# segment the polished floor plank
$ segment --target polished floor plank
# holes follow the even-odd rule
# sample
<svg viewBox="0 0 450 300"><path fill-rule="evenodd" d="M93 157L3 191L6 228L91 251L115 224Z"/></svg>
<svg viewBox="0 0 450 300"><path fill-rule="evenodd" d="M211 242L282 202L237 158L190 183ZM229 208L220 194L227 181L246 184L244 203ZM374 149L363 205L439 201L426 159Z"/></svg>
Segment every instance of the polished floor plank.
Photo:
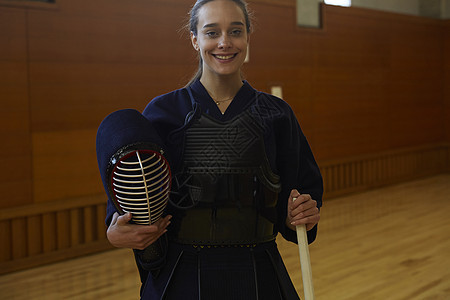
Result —
<svg viewBox="0 0 450 300"><path fill-rule="evenodd" d="M0 276L0 299L28 299L36 300L69 299L73 300L84 299L100 300L105 299L139 299L139 278L134 262L131 250L125 249L118 249L49 265L6 275Z"/></svg>
<svg viewBox="0 0 450 300"><path fill-rule="evenodd" d="M433 177L343 197L327 200L322 208L318 239L310 246L312 269L316 299L321 300L386 300L413 300L450 299L450 174ZM0 299L95 299L122 300L139 298L139 281L131 250L119 249L32 269L0 276ZM279 247L298 292L302 295L301 274L297 246L278 238Z"/></svg>

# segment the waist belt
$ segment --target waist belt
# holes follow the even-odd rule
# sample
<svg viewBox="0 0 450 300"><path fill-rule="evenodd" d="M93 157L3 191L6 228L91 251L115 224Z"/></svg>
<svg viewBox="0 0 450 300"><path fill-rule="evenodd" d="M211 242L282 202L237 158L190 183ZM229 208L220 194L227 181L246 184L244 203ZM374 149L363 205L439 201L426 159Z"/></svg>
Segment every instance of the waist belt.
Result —
<svg viewBox="0 0 450 300"><path fill-rule="evenodd" d="M273 232L273 223L263 217L257 213L251 208L244 208L240 209L232 208L222 208L217 210L205 208L201 209L189 210L184 217L178 229L177 235L173 236L169 236L170 240L183 244L228 246L234 245L257 244L274 240L275 236Z"/></svg>
<svg viewBox="0 0 450 300"><path fill-rule="evenodd" d="M204 185L198 175L191 176L191 181L204 188L189 192L191 198L196 198L196 205L188 209L175 210L172 222L172 227L169 231L171 240L184 244L213 245L227 245L256 244L270 241L274 239L274 224L276 220L276 206L277 192L266 188L255 174L220 174L216 179L215 184Z"/></svg>

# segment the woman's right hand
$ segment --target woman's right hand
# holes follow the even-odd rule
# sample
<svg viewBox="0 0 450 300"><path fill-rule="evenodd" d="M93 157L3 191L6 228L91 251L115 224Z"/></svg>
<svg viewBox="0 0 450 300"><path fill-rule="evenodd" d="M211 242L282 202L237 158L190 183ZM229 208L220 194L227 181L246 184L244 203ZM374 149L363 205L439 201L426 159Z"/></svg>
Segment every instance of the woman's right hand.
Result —
<svg viewBox="0 0 450 300"><path fill-rule="evenodd" d="M116 211L113 216L111 223L107 230L107 237L109 241L113 246L121 248L129 248L143 250L158 239L162 235L167 231L167 227L170 223L171 216L169 215L160 219L152 225L144 225L130 224L129 222L132 217L131 212L120 216Z"/></svg>

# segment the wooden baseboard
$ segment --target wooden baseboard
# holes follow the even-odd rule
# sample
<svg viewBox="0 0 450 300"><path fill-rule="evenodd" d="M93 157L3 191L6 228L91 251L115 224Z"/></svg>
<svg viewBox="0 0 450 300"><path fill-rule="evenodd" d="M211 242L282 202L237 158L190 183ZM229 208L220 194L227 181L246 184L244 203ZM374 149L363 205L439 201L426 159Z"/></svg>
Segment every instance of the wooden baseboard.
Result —
<svg viewBox="0 0 450 300"><path fill-rule="evenodd" d="M450 148L448 144L439 144L413 148L401 149L363 156L346 158L323 162L319 162L324 181L325 198L330 198L342 195L415 179L426 177L450 171Z"/></svg>
<svg viewBox="0 0 450 300"><path fill-rule="evenodd" d="M102 239L97 241L81 245L78 245L70 248L57 250L50 252L46 253L42 253L35 255L12 260L1 263L0 275L41 266L46 264L53 263L67 259L71 259L82 256L103 251L110 250L114 248L106 239Z"/></svg>
<svg viewBox="0 0 450 300"><path fill-rule="evenodd" d="M44 203L0 210L0 258L0 274L35 266L90 253L94 253L108 248L109 244L106 238L106 226L104 222L106 213L106 201L104 196L77 199L62 200L55 203Z"/></svg>

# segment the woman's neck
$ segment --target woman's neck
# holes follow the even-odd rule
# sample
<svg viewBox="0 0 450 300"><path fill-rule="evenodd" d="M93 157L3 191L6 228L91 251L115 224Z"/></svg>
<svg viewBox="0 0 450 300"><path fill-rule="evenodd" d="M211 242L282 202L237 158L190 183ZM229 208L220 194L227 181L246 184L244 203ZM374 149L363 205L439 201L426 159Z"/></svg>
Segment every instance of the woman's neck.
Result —
<svg viewBox="0 0 450 300"><path fill-rule="evenodd" d="M215 101L221 101L235 96L243 84L241 78L236 76L230 77L221 76L221 77L202 76L200 81L205 88L213 99Z"/></svg>

